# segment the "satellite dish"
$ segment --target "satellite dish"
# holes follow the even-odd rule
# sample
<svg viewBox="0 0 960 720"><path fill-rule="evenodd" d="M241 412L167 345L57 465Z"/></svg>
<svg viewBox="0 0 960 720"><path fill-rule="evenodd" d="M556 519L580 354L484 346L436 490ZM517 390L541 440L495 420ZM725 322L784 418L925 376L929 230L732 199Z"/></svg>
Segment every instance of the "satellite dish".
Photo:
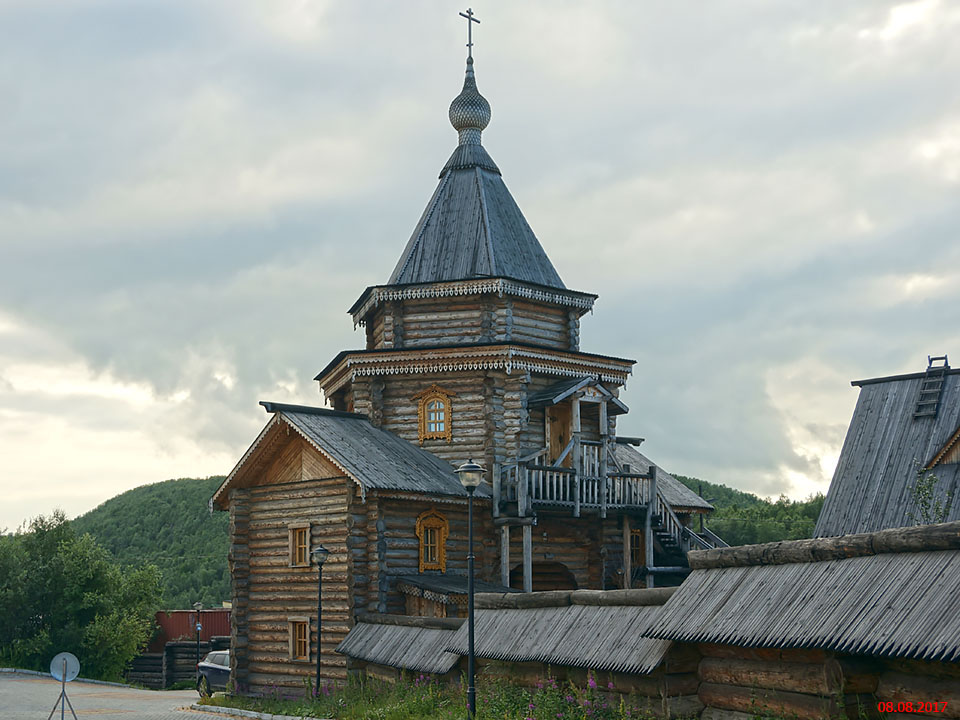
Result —
<svg viewBox="0 0 960 720"><path fill-rule="evenodd" d="M52 659L50 665L50 674L57 680L63 682L69 682L75 679L79 675L80 664L78 658L70 652L61 652Z"/></svg>

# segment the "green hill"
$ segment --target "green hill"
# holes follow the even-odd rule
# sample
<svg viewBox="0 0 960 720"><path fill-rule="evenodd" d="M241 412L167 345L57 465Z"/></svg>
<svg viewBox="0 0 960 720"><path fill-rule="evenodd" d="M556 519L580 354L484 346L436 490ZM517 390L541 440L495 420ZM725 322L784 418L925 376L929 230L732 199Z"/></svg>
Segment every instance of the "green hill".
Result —
<svg viewBox="0 0 960 720"><path fill-rule="evenodd" d="M775 501L760 498L756 495L692 477L673 475L694 492L700 492L716 509L706 521L709 528L731 545L752 544L813 537L812 535L825 498L821 493L800 501L792 501L784 496Z"/></svg>
<svg viewBox="0 0 960 720"><path fill-rule="evenodd" d="M199 600L206 607L219 606L223 600L230 600L230 579L227 560L229 541L229 516L224 512L209 513L207 503L224 477L212 477L203 479L177 479L139 487L120 494L71 522L76 535L89 533L123 565L154 563L164 576L162 604L165 609L186 609Z"/></svg>

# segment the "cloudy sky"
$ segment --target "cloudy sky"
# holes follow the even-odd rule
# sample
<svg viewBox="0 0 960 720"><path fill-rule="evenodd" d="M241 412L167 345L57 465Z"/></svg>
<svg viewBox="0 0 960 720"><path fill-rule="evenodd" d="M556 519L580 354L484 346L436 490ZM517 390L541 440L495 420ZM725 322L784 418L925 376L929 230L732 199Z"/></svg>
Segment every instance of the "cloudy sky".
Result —
<svg viewBox="0 0 960 720"><path fill-rule="evenodd" d="M314 374L340 349L364 346L345 311L366 286L386 281L457 140L445 113L462 82L465 30L454 3L428 0L350 2L326 0L0 0L0 480L4 493L0 529L60 506L72 517L131 487L170 478L227 473L267 419L257 400L318 403ZM960 7L955 3L812 0L687 2L475 2L477 81L494 112L483 141L568 287L601 294L593 315L583 318L583 348L638 360L624 398L632 409L619 431L647 438L644 451L667 469L770 495L800 497L826 488L857 396L850 379L923 370L927 353L960 352L960 95Z"/></svg>

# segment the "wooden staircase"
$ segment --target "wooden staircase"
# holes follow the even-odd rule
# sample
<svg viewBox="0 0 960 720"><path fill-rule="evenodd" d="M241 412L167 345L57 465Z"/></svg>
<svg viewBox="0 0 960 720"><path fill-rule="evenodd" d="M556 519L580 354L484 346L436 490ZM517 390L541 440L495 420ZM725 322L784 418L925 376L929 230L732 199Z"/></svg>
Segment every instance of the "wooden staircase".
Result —
<svg viewBox="0 0 960 720"><path fill-rule="evenodd" d="M936 417L939 409L943 386L949 369L948 358L944 356L928 356L928 367L922 381L913 418Z"/></svg>

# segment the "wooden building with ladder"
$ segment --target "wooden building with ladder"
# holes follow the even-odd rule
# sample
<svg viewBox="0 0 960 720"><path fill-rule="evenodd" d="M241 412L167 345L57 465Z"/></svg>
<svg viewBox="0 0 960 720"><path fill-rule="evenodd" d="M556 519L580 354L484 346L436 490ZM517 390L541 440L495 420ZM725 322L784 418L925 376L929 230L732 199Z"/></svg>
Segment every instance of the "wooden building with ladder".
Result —
<svg viewBox="0 0 960 720"><path fill-rule="evenodd" d="M480 138L491 117L489 102L478 92L471 52L462 91L448 109L460 142L441 170L438 185L386 284L366 288L348 311L367 339L362 349L341 351L316 377L328 408L263 403L272 419L215 494L212 506L231 512L234 677L241 688L299 684L311 674L317 646L316 568L310 569L309 550L320 542L332 552L323 569L322 655L324 674L342 678L345 660L332 652L361 613L400 613L443 617L462 616L465 591L466 495L452 469L469 458L486 465L488 477L477 496L477 569L482 591L606 589L675 584L687 574L685 551L724 544L694 521L712 510L712 506L638 452L641 439L617 436L617 418L629 411L619 397L635 361L580 349L580 323L598 296L567 288L513 198Z"/></svg>

